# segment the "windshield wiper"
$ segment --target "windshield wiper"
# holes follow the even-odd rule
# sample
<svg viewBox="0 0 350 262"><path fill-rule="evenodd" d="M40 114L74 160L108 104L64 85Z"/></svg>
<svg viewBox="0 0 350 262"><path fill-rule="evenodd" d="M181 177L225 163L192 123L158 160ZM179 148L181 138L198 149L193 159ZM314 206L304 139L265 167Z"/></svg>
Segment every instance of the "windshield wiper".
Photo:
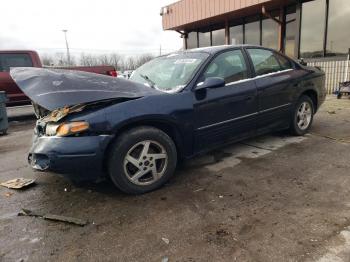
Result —
<svg viewBox="0 0 350 262"><path fill-rule="evenodd" d="M151 88L156 89L156 83L150 79L147 75L140 74L140 76L144 79L149 83Z"/></svg>

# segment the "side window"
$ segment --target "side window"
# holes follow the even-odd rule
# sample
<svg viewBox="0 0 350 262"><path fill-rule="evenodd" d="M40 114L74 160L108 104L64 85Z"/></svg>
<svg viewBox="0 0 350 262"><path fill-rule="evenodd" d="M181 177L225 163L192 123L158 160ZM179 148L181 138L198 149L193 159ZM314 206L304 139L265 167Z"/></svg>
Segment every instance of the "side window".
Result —
<svg viewBox="0 0 350 262"><path fill-rule="evenodd" d="M274 55L272 51L267 50L263 49L247 49L248 52L252 60L255 71L257 76L276 72L281 70L281 68L279 63Z"/></svg>
<svg viewBox="0 0 350 262"><path fill-rule="evenodd" d="M213 60L204 73L204 78L203 80L209 77L220 77L224 79L226 83L229 83L245 79L248 77L247 69L244 57L241 50L234 50L223 53L219 55Z"/></svg>
<svg viewBox="0 0 350 262"><path fill-rule="evenodd" d="M292 65L290 61L288 59L281 55L277 53L275 53L275 56L279 62L282 69L283 70L292 69Z"/></svg>
<svg viewBox="0 0 350 262"><path fill-rule="evenodd" d="M9 71L11 67L33 67L30 56L26 54L0 54L0 72L7 72Z"/></svg>

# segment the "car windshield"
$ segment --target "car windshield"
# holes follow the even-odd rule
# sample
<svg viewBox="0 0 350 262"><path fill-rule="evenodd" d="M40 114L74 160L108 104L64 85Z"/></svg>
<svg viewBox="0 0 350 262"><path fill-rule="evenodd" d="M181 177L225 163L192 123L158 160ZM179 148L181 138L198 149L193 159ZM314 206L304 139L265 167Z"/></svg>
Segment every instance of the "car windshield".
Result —
<svg viewBox="0 0 350 262"><path fill-rule="evenodd" d="M186 86L193 76L197 69L209 55L205 53L189 52L191 53L175 53L160 57L154 59L135 70L130 78L132 80L162 91L173 93L182 90Z"/></svg>

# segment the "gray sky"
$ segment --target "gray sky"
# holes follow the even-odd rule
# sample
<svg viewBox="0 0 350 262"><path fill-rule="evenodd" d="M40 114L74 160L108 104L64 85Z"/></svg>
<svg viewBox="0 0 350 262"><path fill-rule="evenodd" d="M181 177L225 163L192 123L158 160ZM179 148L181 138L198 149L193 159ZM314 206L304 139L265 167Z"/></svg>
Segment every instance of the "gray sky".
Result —
<svg viewBox="0 0 350 262"><path fill-rule="evenodd" d="M47 53L61 51L65 51L65 44L62 29L68 29L68 39L72 54L83 52L88 53L118 52L125 55L129 55L150 52L157 53L161 44L165 52L182 48L182 41L177 32L163 32L161 23L160 8L170 3L176 2L176 0L13 0L1 2L1 10L0 49L32 49L37 50L41 53Z"/></svg>

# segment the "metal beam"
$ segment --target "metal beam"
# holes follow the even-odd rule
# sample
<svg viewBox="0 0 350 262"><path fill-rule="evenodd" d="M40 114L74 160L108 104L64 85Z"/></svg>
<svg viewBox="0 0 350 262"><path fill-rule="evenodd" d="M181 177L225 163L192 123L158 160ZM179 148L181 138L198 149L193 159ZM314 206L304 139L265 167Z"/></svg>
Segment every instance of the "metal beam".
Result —
<svg viewBox="0 0 350 262"><path fill-rule="evenodd" d="M230 38L229 25L227 18L225 21L225 44L227 45L231 44L228 42L230 42L229 39Z"/></svg>
<svg viewBox="0 0 350 262"><path fill-rule="evenodd" d="M302 3L298 0L297 4L296 5L296 30L295 43L295 47L294 54L295 58L300 58L300 54L301 36L301 32L302 14Z"/></svg>
<svg viewBox="0 0 350 262"><path fill-rule="evenodd" d="M266 17L271 19L277 23L280 24L284 23L281 21L283 20L278 19L274 17L268 12L266 10L265 6L262 6L262 14Z"/></svg>
<svg viewBox="0 0 350 262"><path fill-rule="evenodd" d="M283 23L285 15L284 8L282 7L280 7L279 20L282 22L278 23L278 47L280 52L283 52L284 48L284 31L285 23Z"/></svg>

